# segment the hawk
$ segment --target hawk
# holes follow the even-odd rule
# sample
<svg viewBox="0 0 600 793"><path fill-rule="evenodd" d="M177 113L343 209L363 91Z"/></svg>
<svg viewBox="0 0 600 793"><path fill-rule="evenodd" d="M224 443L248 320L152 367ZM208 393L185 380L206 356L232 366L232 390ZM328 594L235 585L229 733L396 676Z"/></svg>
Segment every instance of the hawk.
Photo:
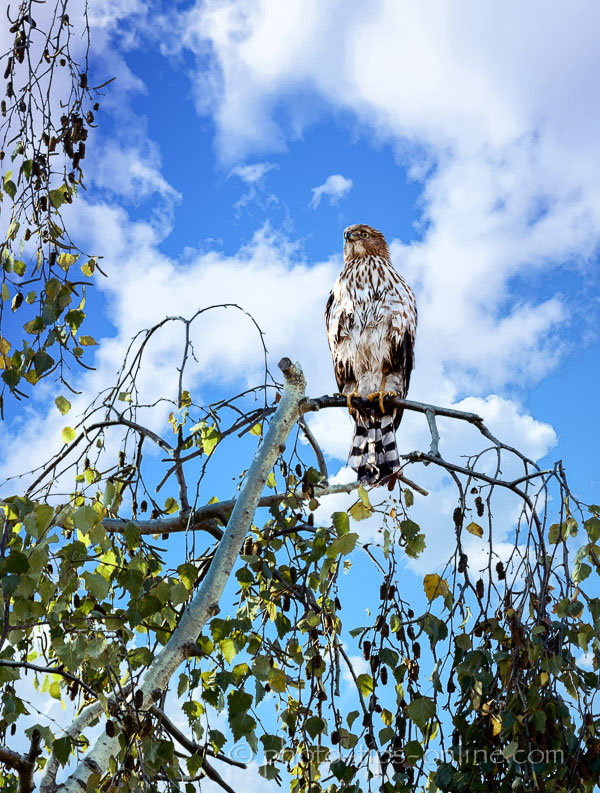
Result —
<svg viewBox="0 0 600 793"><path fill-rule="evenodd" d="M348 464L357 472L359 481L375 486L394 473L400 466L395 434L402 417L402 409L394 408L386 414L383 398L387 395L406 397L414 361L414 347L417 322L417 309L413 292L391 263L388 245L382 233L367 225L357 223L344 230L344 266L330 294L325 311L328 339L338 388L347 398L348 408L356 423ZM373 404L357 411L352 405L352 397L366 398Z"/></svg>

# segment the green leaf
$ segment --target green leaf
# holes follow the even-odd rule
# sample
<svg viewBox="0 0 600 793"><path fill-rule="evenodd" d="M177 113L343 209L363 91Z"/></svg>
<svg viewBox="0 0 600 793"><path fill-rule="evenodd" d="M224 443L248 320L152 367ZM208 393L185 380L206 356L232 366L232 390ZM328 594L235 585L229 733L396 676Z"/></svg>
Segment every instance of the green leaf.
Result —
<svg viewBox="0 0 600 793"><path fill-rule="evenodd" d="M82 576L88 590L94 599L99 602L103 601L107 596L110 586L110 582L106 580L103 576L98 573L91 573L85 570Z"/></svg>
<svg viewBox="0 0 600 793"><path fill-rule="evenodd" d="M64 185L60 188L49 191L49 197L52 204L55 209L61 208L59 207L66 202L64 193L65 187Z"/></svg>
<svg viewBox="0 0 600 793"><path fill-rule="evenodd" d="M429 636L432 647L439 641L447 638L448 630L446 623L434 615L430 614L424 614L420 621L424 632Z"/></svg>
<svg viewBox="0 0 600 793"><path fill-rule="evenodd" d="M406 743L404 747L404 751L407 762L411 765L415 765L423 757L424 751L422 746L417 740L413 740Z"/></svg>
<svg viewBox="0 0 600 793"><path fill-rule="evenodd" d="M326 732L326 724L325 720L317 716L313 716L305 721L304 726L307 732L313 740L317 735Z"/></svg>
<svg viewBox="0 0 600 793"><path fill-rule="evenodd" d="M407 508L409 508L413 505L414 501L414 495L412 490L405 488L403 491L404 497L404 501Z"/></svg>
<svg viewBox="0 0 600 793"><path fill-rule="evenodd" d="M594 515L593 517L584 522L584 526L587 532L589 537L592 542L596 542L600 537L600 519Z"/></svg>
<svg viewBox="0 0 600 793"><path fill-rule="evenodd" d="M54 753L58 761L62 765L66 765L70 757L72 744L71 739L67 736L55 739L52 744L53 753Z"/></svg>
<svg viewBox="0 0 600 793"><path fill-rule="evenodd" d="M260 766L258 770L259 775L268 780L274 780L279 779L280 773L277 767L273 764L267 763L267 764Z"/></svg>
<svg viewBox="0 0 600 793"><path fill-rule="evenodd" d="M11 199L14 199L16 192L16 185L9 177L8 181L5 176L4 184L4 188L5 192L9 195ZM8 172L7 175L8 177Z"/></svg>
<svg viewBox="0 0 600 793"><path fill-rule="evenodd" d="M181 580L188 590L192 590L198 576L198 570L196 566L186 561L177 567L177 571L181 579Z"/></svg>
<svg viewBox="0 0 600 793"><path fill-rule="evenodd" d="M133 522L129 521L126 525L124 532L124 536L128 549L131 550L135 549L138 545L141 537L141 532L138 526Z"/></svg>
<svg viewBox="0 0 600 793"><path fill-rule="evenodd" d="M73 522L76 528L80 530L82 534L88 534L91 529L100 521L100 517L96 511L89 505L81 505L73 514Z"/></svg>
<svg viewBox="0 0 600 793"><path fill-rule="evenodd" d="M47 353L43 349L35 353L33 360L36 374L40 377L54 366L54 359Z"/></svg>
<svg viewBox="0 0 600 793"><path fill-rule="evenodd" d="M54 518L55 512L54 508L52 506L45 504L40 504L35 506L35 523L38 533L38 537L44 533Z"/></svg>
<svg viewBox="0 0 600 793"><path fill-rule="evenodd" d="M349 517L347 512L336 512L332 514L332 523L338 535L339 536L347 534L349 532L350 524Z"/></svg>
<svg viewBox="0 0 600 793"><path fill-rule="evenodd" d="M575 583L578 583L586 579L591 574L592 570L591 566L582 562L575 565L572 574L572 578Z"/></svg>
<svg viewBox="0 0 600 793"><path fill-rule="evenodd" d="M435 785L442 791L447 791L454 790L454 785L453 785L455 773L457 773L455 768L451 764L443 762L439 765L435 773L434 778Z"/></svg>
<svg viewBox="0 0 600 793"><path fill-rule="evenodd" d="M369 675L364 673L357 676L357 684L359 689L364 697L368 697L373 693L374 687L373 678Z"/></svg>
<svg viewBox="0 0 600 793"><path fill-rule="evenodd" d="M204 754L201 750L196 753L186 758L186 763L188 772L190 776L195 777L203 766L204 762Z"/></svg>
<svg viewBox="0 0 600 793"><path fill-rule="evenodd" d="M358 533L348 533L334 539L330 546L326 549L326 556L329 558L335 558L339 555L346 555L350 553L354 550L358 537Z"/></svg>
<svg viewBox="0 0 600 793"><path fill-rule="evenodd" d="M71 309L65 316L65 320L68 325L73 332L77 330L83 321L85 317L85 313L81 310L77 309Z"/></svg>
<svg viewBox="0 0 600 793"><path fill-rule="evenodd" d="M247 713L240 713L230 718L229 723L231 728L234 740L236 741L252 732L256 726L256 720Z"/></svg>
<svg viewBox="0 0 600 793"><path fill-rule="evenodd" d="M68 399L61 395L55 398L55 405L62 415L65 415L71 409L71 404Z"/></svg>
<svg viewBox="0 0 600 793"><path fill-rule="evenodd" d="M210 729L208 734L212 747L215 752L219 752L226 742L226 738L224 734L216 729Z"/></svg>
<svg viewBox="0 0 600 793"><path fill-rule="evenodd" d="M250 708L253 699L251 695L244 691L237 689L231 691L228 696L228 708L230 717L246 711Z"/></svg>
<svg viewBox="0 0 600 793"><path fill-rule="evenodd" d="M423 730L424 730L429 721L433 718L436 712L435 703L428 697L420 697L407 704L406 711L410 719Z"/></svg>
<svg viewBox="0 0 600 793"><path fill-rule="evenodd" d="M4 563L4 573L12 573L18 575L27 572L29 569L29 564L28 557L21 552L13 548Z"/></svg>
<svg viewBox="0 0 600 793"><path fill-rule="evenodd" d="M230 664L237 653L237 650L234 641L230 638L226 638L219 643L219 647L225 659Z"/></svg>

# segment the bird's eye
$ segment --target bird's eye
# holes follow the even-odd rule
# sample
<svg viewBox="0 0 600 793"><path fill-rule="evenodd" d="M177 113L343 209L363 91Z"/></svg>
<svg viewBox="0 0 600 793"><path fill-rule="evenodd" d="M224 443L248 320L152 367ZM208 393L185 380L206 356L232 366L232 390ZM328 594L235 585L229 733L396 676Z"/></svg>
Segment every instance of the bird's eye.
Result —
<svg viewBox="0 0 600 793"><path fill-rule="evenodd" d="M369 237L369 233L365 231L361 231L363 232L360 232L360 236L364 238L368 238Z"/></svg>

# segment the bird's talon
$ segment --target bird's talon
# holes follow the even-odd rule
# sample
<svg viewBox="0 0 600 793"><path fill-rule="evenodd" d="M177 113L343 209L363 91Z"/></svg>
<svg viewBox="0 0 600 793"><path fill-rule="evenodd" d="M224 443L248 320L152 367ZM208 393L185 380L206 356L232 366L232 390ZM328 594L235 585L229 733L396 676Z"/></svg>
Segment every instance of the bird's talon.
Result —
<svg viewBox="0 0 600 793"><path fill-rule="evenodd" d="M348 412L349 412L351 416L356 417L358 413L357 409L353 407L351 401L353 397L360 397L359 393L355 388L353 391L346 395Z"/></svg>

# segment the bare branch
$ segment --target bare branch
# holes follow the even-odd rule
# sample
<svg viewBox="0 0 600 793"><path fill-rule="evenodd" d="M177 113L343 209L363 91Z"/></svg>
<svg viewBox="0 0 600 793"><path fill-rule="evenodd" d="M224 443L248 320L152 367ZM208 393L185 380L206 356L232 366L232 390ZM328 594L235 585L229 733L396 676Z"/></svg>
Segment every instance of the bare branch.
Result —
<svg viewBox="0 0 600 793"><path fill-rule="evenodd" d="M315 454L321 475L326 482L328 479L328 470L323 453L312 431L303 417L299 417L298 422L307 440L311 446Z"/></svg>

